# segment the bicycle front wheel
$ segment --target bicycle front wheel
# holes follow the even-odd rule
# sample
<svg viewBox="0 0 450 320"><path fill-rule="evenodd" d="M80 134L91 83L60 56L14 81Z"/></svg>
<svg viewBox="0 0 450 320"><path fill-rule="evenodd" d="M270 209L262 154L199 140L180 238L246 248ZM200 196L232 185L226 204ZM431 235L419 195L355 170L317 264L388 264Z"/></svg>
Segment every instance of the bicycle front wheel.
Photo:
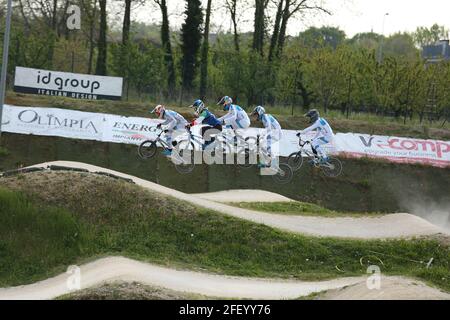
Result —
<svg viewBox="0 0 450 320"><path fill-rule="evenodd" d="M279 168L277 174L276 174L272 176L273 180L278 184L287 184L291 182L293 177L293 169L288 164L284 163L279 163Z"/></svg>
<svg viewBox="0 0 450 320"><path fill-rule="evenodd" d="M157 148L156 141L146 140L139 145L138 150L138 155L143 159L147 159L151 158L156 154L157 150Z"/></svg>
<svg viewBox="0 0 450 320"><path fill-rule="evenodd" d="M297 171L302 167L303 163L303 157L300 150L300 152L293 153L289 156L287 161L288 165L292 168L293 171Z"/></svg>

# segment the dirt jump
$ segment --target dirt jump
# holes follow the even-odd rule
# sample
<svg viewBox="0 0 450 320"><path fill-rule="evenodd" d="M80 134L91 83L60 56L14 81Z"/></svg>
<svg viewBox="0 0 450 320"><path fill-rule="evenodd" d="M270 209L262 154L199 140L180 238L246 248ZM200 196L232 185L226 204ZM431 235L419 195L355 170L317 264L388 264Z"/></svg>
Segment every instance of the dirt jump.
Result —
<svg viewBox="0 0 450 320"><path fill-rule="evenodd" d="M225 202L233 202L237 200L236 196L226 198L228 192L221 192L210 195L197 195L189 194L165 187L149 181L108 169L79 162L57 161L35 165L30 167L46 167L51 165L83 169L93 172L104 172L131 180L141 187L186 201L198 206L242 219L265 225L285 231L319 237L330 237L354 239L374 239L407 238L440 234L445 234L445 231L423 219L413 215L404 213L390 214L373 217L323 217L301 216L289 216L278 214L266 213L234 207L220 202L212 201L214 199ZM269 193L263 192L256 197L261 198ZM277 202L280 197L281 199L288 199L277 194Z"/></svg>

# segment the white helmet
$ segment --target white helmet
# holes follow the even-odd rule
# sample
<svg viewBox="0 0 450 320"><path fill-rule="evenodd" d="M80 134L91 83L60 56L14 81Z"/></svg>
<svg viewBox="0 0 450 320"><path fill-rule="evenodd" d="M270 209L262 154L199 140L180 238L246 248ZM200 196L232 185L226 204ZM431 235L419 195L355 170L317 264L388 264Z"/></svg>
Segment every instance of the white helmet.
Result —
<svg viewBox="0 0 450 320"><path fill-rule="evenodd" d="M229 110L231 105L233 102L232 98L228 96L224 96L217 104L218 105L222 105L224 111L228 111Z"/></svg>
<svg viewBox="0 0 450 320"><path fill-rule="evenodd" d="M265 108L261 106L257 106L253 111L251 115L258 115L258 120L261 120L263 115L266 113Z"/></svg>
<svg viewBox="0 0 450 320"><path fill-rule="evenodd" d="M162 105L157 105L151 112L151 113L155 113L158 117L160 120L163 116L165 111L165 107Z"/></svg>

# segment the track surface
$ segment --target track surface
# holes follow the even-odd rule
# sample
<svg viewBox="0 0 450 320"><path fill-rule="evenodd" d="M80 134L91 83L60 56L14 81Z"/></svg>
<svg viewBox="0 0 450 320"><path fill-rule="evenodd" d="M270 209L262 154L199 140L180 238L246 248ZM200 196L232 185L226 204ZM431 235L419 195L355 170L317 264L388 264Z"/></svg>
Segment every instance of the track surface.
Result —
<svg viewBox="0 0 450 320"><path fill-rule="evenodd" d="M148 285L167 288L175 291L192 293L215 297L229 298L268 299L293 299L328 290L333 290L326 299L338 298L355 299L374 299L378 298L387 299L391 298L402 299L412 298L429 299L450 299L450 295L425 285L402 277L387 277L382 279L381 284L382 290L368 290L366 285L367 277L354 277L318 282L309 282L222 276L205 273L175 270L121 257L107 257L87 264L80 267L80 290L113 281L137 282ZM66 284L71 282L69 273L60 275L31 285L0 289L0 299L29 300L52 299L72 292Z"/></svg>
<svg viewBox="0 0 450 320"><path fill-rule="evenodd" d="M147 189L177 198L205 208L211 209L228 215L273 227L285 231L320 237L328 237L362 239L410 238L412 237L445 233L445 231L421 218L408 214L403 213L372 217L339 217L335 218L303 216L290 216L259 212L235 207L205 199L199 196L188 194L172 189L129 175L104 168L78 162L56 161L37 165L33 167L44 167L48 165L54 165L86 169L92 172L105 172L133 180L138 185Z"/></svg>
<svg viewBox="0 0 450 320"><path fill-rule="evenodd" d="M207 200L226 203L239 202L291 202L295 200L293 200L278 194L262 190L229 190L223 191L207 193L192 194L195 196Z"/></svg>

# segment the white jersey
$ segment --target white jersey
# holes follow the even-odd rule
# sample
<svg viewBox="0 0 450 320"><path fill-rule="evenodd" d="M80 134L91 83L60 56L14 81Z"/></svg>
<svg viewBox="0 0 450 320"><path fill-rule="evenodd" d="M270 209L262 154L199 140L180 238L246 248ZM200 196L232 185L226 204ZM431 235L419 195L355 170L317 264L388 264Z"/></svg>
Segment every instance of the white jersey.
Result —
<svg viewBox="0 0 450 320"><path fill-rule="evenodd" d="M281 138L281 133L282 133L280 124L279 123L272 115L268 114L264 114L261 120L266 130L266 134L274 137L278 137Z"/></svg>
<svg viewBox="0 0 450 320"><path fill-rule="evenodd" d="M301 131L301 134L305 134L312 131L316 130L317 132L316 136L313 139L321 138L322 137L328 140L329 141L331 141L334 135L333 131L331 127L325 119L321 118L319 118L314 124L307 128Z"/></svg>
<svg viewBox="0 0 450 320"><path fill-rule="evenodd" d="M183 116L176 112L171 110L167 110L164 112L163 119L165 120L161 125L167 126L167 130L172 130L177 127L178 129L183 127L188 124L188 123Z"/></svg>
<svg viewBox="0 0 450 320"><path fill-rule="evenodd" d="M250 125L250 121L249 117L243 108L237 105L232 104L227 114L219 119L219 121L223 121L227 124L232 124L236 123L238 128L246 128Z"/></svg>

